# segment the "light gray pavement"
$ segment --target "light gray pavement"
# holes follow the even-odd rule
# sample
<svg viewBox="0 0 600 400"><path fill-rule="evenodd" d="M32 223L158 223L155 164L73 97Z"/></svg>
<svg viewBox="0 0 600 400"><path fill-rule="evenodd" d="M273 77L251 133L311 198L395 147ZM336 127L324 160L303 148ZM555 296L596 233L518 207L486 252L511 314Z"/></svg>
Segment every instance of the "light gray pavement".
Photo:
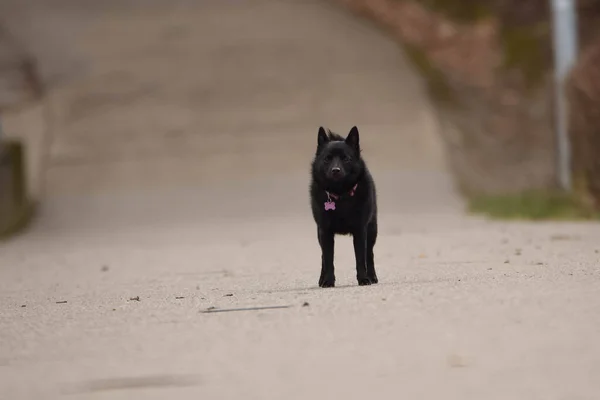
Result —
<svg viewBox="0 0 600 400"><path fill-rule="evenodd" d="M598 224L503 224L465 216L445 169L433 116L419 84L396 45L374 29L323 1L81 1L3 0L0 11L40 57L46 79L56 84L49 98L53 124L44 209L35 228L25 236L0 246L0 399L198 399L357 399L372 398L441 399L600 399L600 274L597 267L600 232ZM344 133L355 123L361 129L364 153L378 184L382 217L376 257L381 284L369 287L355 287L351 241L340 237L336 246L337 289L317 289L320 255L308 206L308 168L316 140L316 127L322 124ZM286 309L204 314L206 308L291 305Z"/></svg>

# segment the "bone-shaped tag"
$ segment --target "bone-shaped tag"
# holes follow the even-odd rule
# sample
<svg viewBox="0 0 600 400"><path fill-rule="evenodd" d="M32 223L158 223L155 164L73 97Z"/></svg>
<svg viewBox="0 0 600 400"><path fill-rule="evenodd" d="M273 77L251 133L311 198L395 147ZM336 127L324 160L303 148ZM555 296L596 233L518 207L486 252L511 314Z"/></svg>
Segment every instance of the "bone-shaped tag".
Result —
<svg viewBox="0 0 600 400"><path fill-rule="evenodd" d="M336 209L335 202L331 201L326 201L324 204L325 211L331 210L335 210Z"/></svg>

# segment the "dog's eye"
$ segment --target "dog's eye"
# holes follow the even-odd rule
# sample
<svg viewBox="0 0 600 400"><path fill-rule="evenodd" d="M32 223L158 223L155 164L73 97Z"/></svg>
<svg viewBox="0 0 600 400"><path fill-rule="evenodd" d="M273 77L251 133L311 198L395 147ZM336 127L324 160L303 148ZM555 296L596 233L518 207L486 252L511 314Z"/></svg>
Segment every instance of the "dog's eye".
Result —
<svg viewBox="0 0 600 400"><path fill-rule="evenodd" d="M328 163L332 161L333 157L331 155L327 155L325 158L325 162Z"/></svg>
<svg viewBox="0 0 600 400"><path fill-rule="evenodd" d="M342 158L343 162L350 162L351 160L352 159L348 156L345 156Z"/></svg>

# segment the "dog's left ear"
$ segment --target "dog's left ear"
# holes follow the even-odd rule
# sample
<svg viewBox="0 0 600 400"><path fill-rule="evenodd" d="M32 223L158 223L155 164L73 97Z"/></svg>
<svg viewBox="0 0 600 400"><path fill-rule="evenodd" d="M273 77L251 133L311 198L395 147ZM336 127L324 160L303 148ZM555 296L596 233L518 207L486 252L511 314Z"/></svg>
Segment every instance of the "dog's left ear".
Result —
<svg viewBox="0 0 600 400"><path fill-rule="evenodd" d="M360 151L359 137L359 133L358 129L355 125L350 131L348 135L345 140L346 143L357 151Z"/></svg>

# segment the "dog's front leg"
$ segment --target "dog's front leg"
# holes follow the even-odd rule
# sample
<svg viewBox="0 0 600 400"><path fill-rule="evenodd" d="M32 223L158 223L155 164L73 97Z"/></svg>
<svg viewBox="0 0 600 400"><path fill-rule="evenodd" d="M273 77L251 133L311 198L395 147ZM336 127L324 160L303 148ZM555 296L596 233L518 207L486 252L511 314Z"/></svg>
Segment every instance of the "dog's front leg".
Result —
<svg viewBox="0 0 600 400"><path fill-rule="evenodd" d="M319 281L319 286L325 288L335 286L334 261L334 233L328 229L319 228L318 233L318 238L322 253L322 264L321 273Z"/></svg>
<svg viewBox="0 0 600 400"><path fill-rule="evenodd" d="M367 275L366 257L367 251L367 233L365 228L362 228L353 233L353 240L355 255L356 262L357 280L360 286L366 285L370 285L371 281Z"/></svg>

